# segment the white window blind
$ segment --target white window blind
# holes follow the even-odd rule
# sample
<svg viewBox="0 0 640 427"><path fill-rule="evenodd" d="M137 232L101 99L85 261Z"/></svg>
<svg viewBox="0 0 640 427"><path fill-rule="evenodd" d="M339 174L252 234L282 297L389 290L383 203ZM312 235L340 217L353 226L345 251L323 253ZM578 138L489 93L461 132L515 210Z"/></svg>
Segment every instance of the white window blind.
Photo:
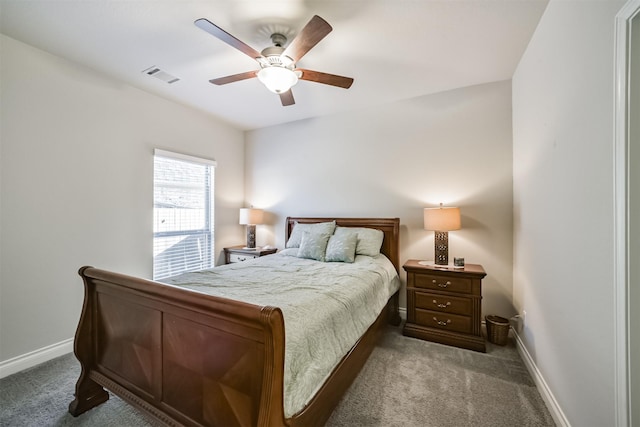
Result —
<svg viewBox="0 0 640 427"><path fill-rule="evenodd" d="M154 156L154 230L153 253L153 279L157 280L184 272L213 267L213 238L214 234L213 223L213 195L215 162L213 161L155 149Z"/></svg>

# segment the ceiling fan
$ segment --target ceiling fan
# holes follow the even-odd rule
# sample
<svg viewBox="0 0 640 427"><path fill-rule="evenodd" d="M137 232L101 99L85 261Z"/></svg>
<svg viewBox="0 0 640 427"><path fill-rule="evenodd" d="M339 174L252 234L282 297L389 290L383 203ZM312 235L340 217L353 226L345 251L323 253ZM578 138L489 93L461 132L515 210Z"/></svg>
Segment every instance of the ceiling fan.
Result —
<svg viewBox="0 0 640 427"><path fill-rule="evenodd" d="M295 104L291 88L300 79L348 89L353 84L353 78L304 69L296 68L296 63L311 49L327 35L332 31L332 27L323 19L315 15L285 49L287 39L284 35L277 33L271 34L271 39L274 45L266 48L259 52L249 46L206 19L202 18L195 21L195 25L254 59L259 63L260 69L213 79L209 82L218 85L222 85L256 77L271 91L279 95L283 106L287 106Z"/></svg>

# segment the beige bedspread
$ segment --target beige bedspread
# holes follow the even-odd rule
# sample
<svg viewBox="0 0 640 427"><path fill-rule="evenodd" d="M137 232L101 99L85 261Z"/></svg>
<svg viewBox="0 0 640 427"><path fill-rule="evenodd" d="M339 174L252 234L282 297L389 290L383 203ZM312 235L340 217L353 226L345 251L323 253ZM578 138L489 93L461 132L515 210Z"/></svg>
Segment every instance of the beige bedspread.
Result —
<svg viewBox="0 0 640 427"><path fill-rule="evenodd" d="M258 305L278 306L283 312L285 323L284 411L287 418L301 411L321 386L337 364L375 320L389 299L399 288L400 282L392 263L381 254L377 257L357 256L354 263L321 262L277 254L239 263L226 265L207 270L185 274L162 280L166 283L182 286L208 294L239 300Z"/></svg>

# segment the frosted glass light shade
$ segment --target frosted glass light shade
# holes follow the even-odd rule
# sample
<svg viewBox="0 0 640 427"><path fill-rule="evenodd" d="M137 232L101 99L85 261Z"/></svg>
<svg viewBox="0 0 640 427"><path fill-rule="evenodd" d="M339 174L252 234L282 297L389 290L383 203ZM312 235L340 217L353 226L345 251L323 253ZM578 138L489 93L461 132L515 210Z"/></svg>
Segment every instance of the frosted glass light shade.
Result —
<svg viewBox="0 0 640 427"><path fill-rule="evenodd" d="M287 68L276 66L269 66L261 69L257 74L258 79L271 91L278 94L286 92L298 82L298 77L295 72Z"/></svg>
<svg viewBox="0 0 640 427"><path fill-rule="evenodd" d="M249 208L241 208L239 218L239 224L244 225L249 225L262 224L264 219L264 214L263 210L259 209Z"/></svg>
<svg viewBox="0 0 640 427"><path fill-rule="evenodd" d="M441 206L437 208L424 208L424 227L426 230L439 231L449 231L461 229L460 209L456 207L445 207Z"/></svg>

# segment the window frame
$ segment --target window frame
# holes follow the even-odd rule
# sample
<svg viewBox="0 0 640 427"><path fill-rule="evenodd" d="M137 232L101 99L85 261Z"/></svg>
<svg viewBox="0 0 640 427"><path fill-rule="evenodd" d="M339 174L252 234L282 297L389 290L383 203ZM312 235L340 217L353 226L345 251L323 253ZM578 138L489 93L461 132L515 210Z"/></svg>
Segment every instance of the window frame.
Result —
<svg viewBox="0 0 640 427"><path fill-rule="evenodd" d="M157 238L184 236L193 236L198 235L205 236L209 240L207 251L209 255L209 259L205 260L206 268L215 266L215 244L214 240L215 232L214 222L215 176L215 169L218 163L214 160L160 149L154 149L153 158L154 163L153 170L153 213L154 217L153 226L153 257L152 274L153 280L160 280L173 275L196 270L186 269L174 273L157 275L156 268L156 261L155 246ZM205 207L204 228L182 230L160 231L156 231L156 177L156 158L161 158L183 162L191 163L200 166L208 166L207 178L209 191L205 192L204 199Z"/></svg>

